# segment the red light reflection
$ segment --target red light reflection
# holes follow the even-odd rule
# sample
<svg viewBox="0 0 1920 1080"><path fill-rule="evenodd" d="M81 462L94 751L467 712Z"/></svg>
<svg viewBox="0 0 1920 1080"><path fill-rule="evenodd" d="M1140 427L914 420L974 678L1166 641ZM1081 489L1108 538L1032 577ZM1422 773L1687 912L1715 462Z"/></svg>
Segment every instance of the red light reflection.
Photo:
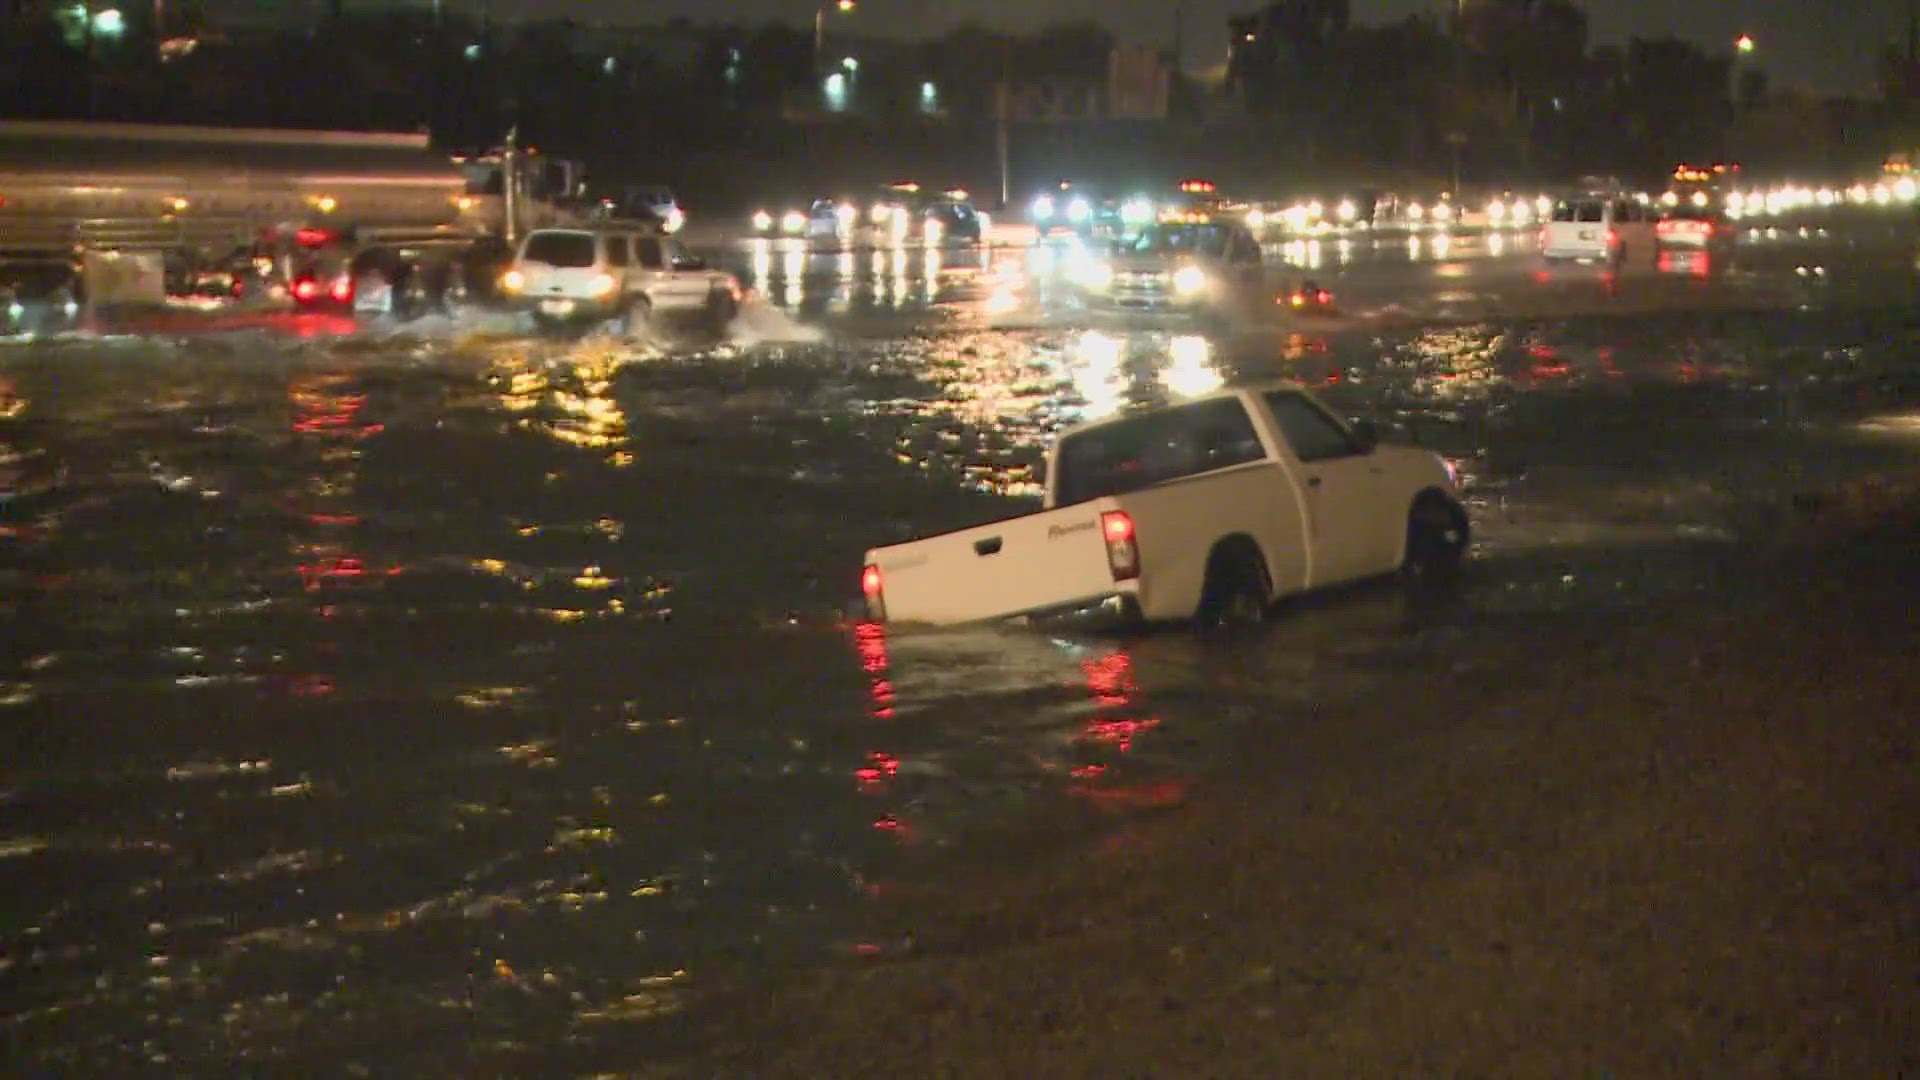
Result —
<svg viewBox="0 0 1920 1080"><path fill-rule="evenodd" d="M880 719L894 718L895 691L891 680L885 677L889 669L889 664L884 625L876 622L863 622L855 628L855 641L863 668L870 677L870 694L873 704L872 715Z"/></svg>
<svg viewBox="0 0 1920 1080"><path fill-rule="evenodd" d="M1098 659L1085 661L1080 665L1086 677L1087 685L1102 706L1129 704L1132 695L1138 688L1134 677L1132 659L1125 651L1116 651Z"/></svg>
<svg viewBox="0 0 1920 1080"><path fill-rule="evenodd" d="M869 752L866 765L855 771L855 776L863 789L871 789L877 787L896 775L901 764L898 758L880 751Z"/></svg>

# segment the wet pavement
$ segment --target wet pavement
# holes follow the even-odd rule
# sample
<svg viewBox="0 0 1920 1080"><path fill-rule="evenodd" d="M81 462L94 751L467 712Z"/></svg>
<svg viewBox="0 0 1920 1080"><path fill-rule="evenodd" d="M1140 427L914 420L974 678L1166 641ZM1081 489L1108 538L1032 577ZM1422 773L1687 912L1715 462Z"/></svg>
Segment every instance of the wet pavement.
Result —
<svg viewBox="0 0 1920 1080"><path fill-rule="evenodd" d="M563 1062L582 1069L630 1068L641 1049L672 1049L699 984L712 973L866 961L907 948L864 924L865 899L905 883L931 885L996 843L1010 860L1120 835L1125 821L1179 803L1244 763L1249 725L1320 725L1394 671L1448 676L1488 642L1555 620L1595 625L1646 617L1675 594L1741 587L1739 550L1767 539L1806 491L1920 465L1920 329L1906 240L1800 235L1757 239L1720 271L1538 272L1524 250L1331 253L1277 252L1342 296L1339 321L1276 313L1225 329L1093 318L1029 252L790 252L746 243L727 252L763 298L725 339L534 341L496 317L384 330L308 315L0 345L0 728L7 738L0 773L0 999L11 1060L30 1070L117 1073L255 1066L438 1074ZM1382 587L1291 605L1271 632L1229 645L1172 629L1130 638L1058 638L999 628L899 636L845 619L863 548L1030 507L1041 448L1061 425L1123 404L1259 377L1292 377L1457 461L1476 522L1475 559L1457 597L1427 605Z"/></svg>

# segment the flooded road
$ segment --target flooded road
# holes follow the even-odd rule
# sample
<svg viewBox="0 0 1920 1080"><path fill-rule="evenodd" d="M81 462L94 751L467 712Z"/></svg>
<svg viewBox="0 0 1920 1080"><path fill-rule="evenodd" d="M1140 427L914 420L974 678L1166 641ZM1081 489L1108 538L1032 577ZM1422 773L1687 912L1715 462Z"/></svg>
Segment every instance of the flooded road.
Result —
<svg viewBox="0 0 1920 1080"><path fill-rule="evenodd" d="M1281 323L1223 336L1183 327L1094 326L1021 291L1041 319L1007 319L990 266L928 268L795 272L787 295L770 267L756 285L771 302L722 342L533 341L510 333L406 335L264 331L15 344L0 351L0 575L6 631L1 649L0 996L11 1060L41 1072L219 1071L244 1066L429 1074L635 1067L634 1053L673 1046L693 990L713 971L856 962L910 948L863 925L863 900L903 882L930 885L995 843L1014 861L1071 841L1124 842L1126 821L1193 799L1254 749L1278 755L1396 670L1449 678L1487 641L1553 622L1643 618L1676 593L1742 587L1732 553L1768 537L1810 489L1920 465L1920 325L1907 305L1801 303L1737 316L1695 306L1328 331ZM1260 377L1292 377L1457 461L1476 522L1476 554L1459 597L1431 607L1381 587L1292 606L1270 633L1225 645L1175 629L1127 639L1059 638L1001 629L895 636L845 619L865 547L1032 506L1041 448L1060 426L1120 405ZM1496 261L1462 276L1524 310L1526 273ZM1790 256L1724 289L1813 289ZM1414 310L1456 287L1410 263L1395 294ZM1355 280L1397 280L1366 262Z"/></svg>

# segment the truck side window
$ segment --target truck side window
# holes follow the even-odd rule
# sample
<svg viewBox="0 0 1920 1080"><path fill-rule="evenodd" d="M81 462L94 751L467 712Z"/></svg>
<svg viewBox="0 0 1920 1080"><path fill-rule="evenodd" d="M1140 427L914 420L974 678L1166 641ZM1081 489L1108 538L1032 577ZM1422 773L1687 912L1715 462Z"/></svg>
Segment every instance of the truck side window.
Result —
<svg viewBox="0 0 1920 1080"><path fill-rule="evenodd" d="M658 237L643 237L635 238L635 245L639 263L644 269L655 270L664 269L663 245Z"/></svg>
<svg viewBox="0 0 1920 1080"><path fill-rule="evenodd" d="M605 237L605 242L607 253L607 260L610 266L617 267L625 267L630 265L630 238L622 234L613 234Z"/></svg>
<svg viewBox="0 0 1920 1080"><path fill-rule="evenodd" d="M1362 452L1349 433L1332 419L1300 395L1285 391L1268 393L1266 400L1276 422L1300 461L1307 462L1354 455Z"/></svg>

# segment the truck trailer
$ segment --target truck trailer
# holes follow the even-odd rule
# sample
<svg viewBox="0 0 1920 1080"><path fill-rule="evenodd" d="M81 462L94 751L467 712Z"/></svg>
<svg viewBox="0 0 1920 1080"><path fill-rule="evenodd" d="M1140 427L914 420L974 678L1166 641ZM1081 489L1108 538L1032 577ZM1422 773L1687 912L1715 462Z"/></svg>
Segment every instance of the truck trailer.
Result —
<svg viewBox="0 0 1920 1080"><path fill-rule="evenodd" d="M342 308L407 317L489 296L517 238L532 228L572 222L589 214L581 168L519 147L511 133L503 147L486 154L456 157L432 149L428 135L61 121L2 121L0 125L0 297L13 302L52 290L69 307L165 303L170 297L220 295L240 302Z"/></svg>

